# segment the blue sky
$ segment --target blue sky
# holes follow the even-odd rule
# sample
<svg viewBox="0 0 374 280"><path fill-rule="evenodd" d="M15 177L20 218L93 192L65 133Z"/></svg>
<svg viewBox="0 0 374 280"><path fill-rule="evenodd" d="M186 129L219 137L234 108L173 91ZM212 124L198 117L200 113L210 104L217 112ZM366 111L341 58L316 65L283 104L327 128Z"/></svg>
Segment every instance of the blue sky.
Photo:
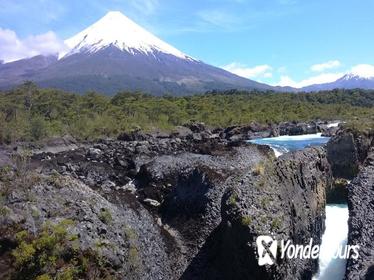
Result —
<svg viewBox="0 0 374 280"><path fill-rule="evenodd" d="M94 22L111 10L119 10L139 24L175 47L192 56L214 65L222 67L246 77L271 84L300 86L316 82L331 81L349 71L374 72L374 58L373 54L374 38L374 1L370 0L207 0L192 0L186 1L178 0L73 0L60 1L54 0L0 0L0 60L9 61L23 57L56 50L61 46L62 40L68 38Z"/></svg>

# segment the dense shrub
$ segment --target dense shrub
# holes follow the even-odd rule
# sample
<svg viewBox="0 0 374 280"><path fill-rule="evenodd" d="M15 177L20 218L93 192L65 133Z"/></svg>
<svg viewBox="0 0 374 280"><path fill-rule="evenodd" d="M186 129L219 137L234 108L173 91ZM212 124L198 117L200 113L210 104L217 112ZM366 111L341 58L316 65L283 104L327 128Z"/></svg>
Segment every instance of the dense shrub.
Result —
<svg viewBox="0 0 374 280"><path fill-rule="evenodd" d="M49 136L60 136L68 133L79 139L86 139L115 136L124 131L140 127L144 130L161 129L166 131L190 121L200 121L215 127L249 123L255 121L262 123L289 121L303 121L319 119L331 120L338 119L350 121L355 119L357 124L363 123L359 120L372 118L374 114L374 91L358 90L337 90L315 93L282 93L253 91L249 92L240 91L212 92L202 95L197 95L185 97L173 97L169 96L155 97L140 93L121 92L112 98L91 92L81 96L53 89L39 89L35 85L29 83L7 92L0 93L0 143L9 143L22 140L30 141L42 139Z"/></svg>

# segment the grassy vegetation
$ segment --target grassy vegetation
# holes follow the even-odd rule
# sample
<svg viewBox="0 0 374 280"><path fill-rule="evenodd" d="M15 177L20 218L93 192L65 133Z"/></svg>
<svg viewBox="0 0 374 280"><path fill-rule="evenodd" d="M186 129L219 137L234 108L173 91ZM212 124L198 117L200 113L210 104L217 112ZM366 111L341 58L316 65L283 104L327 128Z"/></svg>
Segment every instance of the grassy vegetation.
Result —
<svg viewBox="0 0 374 280"><path fill-rule="evenodd" d="M45 280L51 279L62 280L85 279L114 279L112 266L102 257L101 252L92 248L83 250L80 246L79 236L69 231L76 226L74 220L62 219L54 222L47 221L35 232L22 230L21 223L25 222L23 219L20 224L16 223L4 224L1 230L2 234L5 232L9 236L15 236L11 246L7 246L6 237L0 243L0 250L2 254L2 261L10 265L6 270L7 279L21 280ZM30 169L29 154L26 150L12 156L13 165L17 166L15 170L8 166L0 167L0 217L5 221L12 212L8 204L10 196L16 188L24 191L25 197L28 205L32 205L35 200L34 195L30 192L30 188L36 185L43 177ZM62 181L66 178L56 173L45 179L57 187L61 187L67 183ZM38 208L31 206L31 216L38 220L41 214ZM102 216L106 222L111 222L111 216L109 212L103 211Z"/></svg>
<svg viewBox="0 0 374 280"><path fill-rule="evenodd" d="M241 218L241 224L244 226L249 226L252 222L252 217L248 216L245 216Z"/></svg>
<svg viewBox="0 0 374 280"><path fill-rule="evenodd" d="M264 162L261 162L257 163L254 167L252 171L252 174L255 176L264 175L265 171L265 166Z"/></svg>
<svg viewBox="0 0 374 280"><path fill-rule="evenodd" d="M229 197L228 201L230 206L231 205L233 206L236 205L238 199L238 195L235 193L234 193Z"/></svg>
<svg viewBox="0 0 374 280"><path fill-rule="evenodd" d="M374 117L370 118L362 119L357 119L349 120L344 126L354 131L355 132L370 134L374 134Z"/></svg>
<svg viewBox="0 0 374 280"><path fill-rule="evenodd" d="M277 217L278 218L274 218L272 221L271 225L271 229L275 231L281 229L282 221L281 219Z"/></svg>
<svg viewBox="0 0 374 280"><path fill-rule="evenodd" d="M113 220L110 210L106 209L101 209L101 210L98 217L99 217L99 218L102 222L106 224L110 224L112 221Z"/></svg>
<svg viewBox="0 0 374 280"><path fill-rule="evenodd" d="M26 231L19 231L16 235L18 245L11 253L15 270L12 279L35 279L39 280L50 279L62 279L66 280L79 279L109 279L111 278L105 267L104 267L98 254L93 251L84 251L79 250L79 241L76 235L69 234L67 229L75 224L70 220L62 220L59 224L46 223L41 231L35 236ZM98 278L89 278L94 275Z"/></svg>
<svg viewBox="0 0 374 280"><path fill-rule="evenodd" d="M361 122L362 119L373 121L374 111L374 91L356 90L338 90L309 94L278 93L270 92L263 93L255 91L251 92L230 91L222 93L211 92L204 95L184 97L154 97L138 93L120 93L111 98L92 92L82 96L53 89L40 89L31 83L27 83L22 86L7 92L0 93L0 143L9 143L17 141L29 141L38 140L51 136L58 136L69 134L78 139L89 139L117 135L121 132L140 128L144 130L160 129L168 131L189 121L200 121L215 127L249 123L255 121L262 123L289 121L304 121L318 119L341 119L362 124L370 121Z"/></svg>

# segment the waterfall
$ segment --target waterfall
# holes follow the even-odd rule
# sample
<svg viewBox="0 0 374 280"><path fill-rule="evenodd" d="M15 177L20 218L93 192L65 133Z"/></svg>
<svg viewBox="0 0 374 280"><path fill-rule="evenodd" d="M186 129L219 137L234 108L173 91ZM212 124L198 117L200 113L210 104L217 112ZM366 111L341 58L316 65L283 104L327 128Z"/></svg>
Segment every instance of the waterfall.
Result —
<svg viewBox="0 0 374 280"><path fill-rule="evenodd" d="M334 256L338 250L347 244L348 230L348 219L349 215L348 206L344 204L332 204L326 206L326 212L325 231L322 237L322 243L320 248L319 265L319 274L312 279L317 280L341 280L344 278L346 262L346 259L334 258Z"/></svg>

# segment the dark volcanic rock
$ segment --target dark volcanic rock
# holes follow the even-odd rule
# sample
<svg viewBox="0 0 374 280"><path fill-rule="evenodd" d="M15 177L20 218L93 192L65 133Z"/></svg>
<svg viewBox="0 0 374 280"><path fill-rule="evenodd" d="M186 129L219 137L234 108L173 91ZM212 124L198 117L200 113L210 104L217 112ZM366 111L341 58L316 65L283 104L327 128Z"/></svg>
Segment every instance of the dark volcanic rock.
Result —
<svg viewBox="0 0 374 280"><path fill-rule="evenodd" d="M56 223L64 219L74 220L75 224L69 231L79 236L79 245L82 250L89 249L97 250L106 262L108 267L112 267L116 272L116 279L170 279L174 277L173 271L177 266L178 259L182 259L184 255L180 254L169 260L169 252L168 247L173 240L166 232L162 230L149 212L129 194L117 192L117 196L121 197L117 203L112 203L96 192L80 182L69 177L55 177L55 181L41 179L40 183L36 183L31 189L21 188L11 190L6 201L7 214L0 216L0 232L7 233L0 236L0 244L14 242L15 234L8 229L14 227L27 230L32 233L36 233L47 221ZM33 197L32 202L28 197ZM101 213L107 213L105 217Z"/></svg>
<svg viewBox="0 0 374 280"><path fill-rule="evenodd" d="M296 135L311 134L319 133L317 123L313 122L309 123L288 122L286 123L281 123L279 126L280 131L280 135L289 135L293 136Z"/></svg>
<svg viewBox="0 0 374 280"><path fill-rule="evenodd" d="M200 133L204 131L207 131L208 130L205 124L204 123L193 122L183 125L188 128L194 133Z"/></svg>
<svg viewBox="0 0 374 280"><path fill-rule="evenodd" d="M252 139L261 138L274 137L279 136L279 128L275 125L263 125L253 122L251 124L243 126L233 126L228 128L223 131L223 137L232 141L243 141Z"/></svg>
<svg viewBox="0 0 374 280"><path fill-rule="evenodd" d="M231 179L244 173L250 174L255 165L272 157L272 152L266 147L260 147L248 144L237 147L214 147L209 155L202 155L186 153L175 156L162 156L143 166L138 175L139 187L138 194L142 197L148 197L162 202L160 213L162 221L176 232L184 245L186 254L189 260L193 262L184 274L183 279L195 279L195 264L200 257L199 251L221 222L221 201ZM205 279L200 269L197 273L201 279ZM207 262L206 258L198 262Z"/></svg>
<svg viewBox="0 0 374 280"><path fill-rule="evenodd" d="M358 245L360 246L358 259L351 258L347 261L346 276L346 280L355 279L364 279L369 280L374 279L374 205L374 150L372 150L366 161L365 165L359 174L351 183L348 188L348 204L350 216L348 224L349 224L349 228L348 245Z"/></svg>
<svg viewBox="0 0 374 280"><path fill-rule="evenodd" d="M343 133L345 134L340 134L330 140L327 145L328 157L331 164L334 176L344 178L351 179L356 175L358 171L359 163L357 149L355 145L353 135L350 133Z"/></svg>
<svg viewBox="0 0 374 280"><path fill-rule="evenodd" d="M123 141L144 141L150 138L150 136L146 134L139 130L134 130L136 131L128 132L123 132L123 133L119 135L117 139Z"/></svg>
<svg viewBox="0 0 374 280"><path fill-rule="evenodd" d="M310 279L317 269L317 262L310 260L277 260L277 265L261 267L257 267L256 238L260 235L269 235L278 240L291 240L293 244L308 244L312 237L315 244L320 244L324 228L325 206L325 190L331 183L331 171L323 150L313 148L289 154L278 159L274 167L265 163L264 172L254 171L256 176L247 174L231 181L231 187L222 199L223 207L222 212L223 220L220 227L220 238L216 245L215 258L212 254L212 263L209 268L218 270L222 279Z"/></svg>
<svg viewBox="0 0 374 280"><path fill-rule="evenodd" d="M123 186L129 182L130 178L134 178L141 166L151 161L156 157L162 155L174 155L189 152L197 154L211 154L213 151L223 149L230 146L227 141L218 139L208 139L193 141L187 139L173 138L167 138L163 139L155 138L149 135L148 141L122 141L102 140L97 143L87 144L75 150L67 151L56 154L48 153L34 155L32 159L35 164L42 161L43 172L49 173L55 170L62 174L72 176L81 180L92 187L99 187L105 182L110 181L119 186Z"/></svg>
<svg viewBox="0 0 374 280"><path fill-rule="evenodd" d="M149 197L162 203L160 211L163 223L175 231L184 245L188 263L181 279L309 279L317 269L317 263L313 261L280 261L276 267L258 267L255 241L257 236L265 234L279 238L290 239L296 244L308 244L312 237L316 245L320 243L324 222L325 190L331 183L331 172L323 148L310 149L285 156L274 163L273 155L259 146L247 145L225 151L220 149L211 152L217 156L185 154L176 157L166 156L159 157L142 168L139 174L140 186L138 193L143 197Z"/></svg>
<svg viewBox="0 0 374 280"><path fill-rule="evenodd" d="M345 204L347 201L348 193L347 188L349 184L349 181L344 179L339 178L335 180L334 179L333 185L332 183L331 188L326 189L326 200L328 204Z"/></svg>
<svg viewBox="0 0 374 280"><path fill-rule="evenodd" d="M173 133L171 135L172 137L177 138L185 138L189 137L193 134L192 130L187 127L181 126L179 126L175 128Z"/></svg>
<svg viewBox="0 0 374 280"><path fill-rule="evenodd" d="M1 218L1 226L7 229L11 223L35 234L47 220L56 221L66 218L76 221L78 225L71 229L79 234L81 248L93 248L98 241L104 244L100 252L121 279L309 279L316 270L316 261L278 260L277 265L270 267L258 267L255 240L258 235L268 235L291 240L296 244L308 244L311 237L319 244L323 229L325 198L325 190L331 186L331 172L323 148L312 148L288 154L276 159L272 150L268 147L214 137L218 133L227 133L233 130L212 132L200 126L186 130L186 137L159 137L147 134L144 139L141 132L123 135L123 141L105 140L79 145L77 149L55 153L38 153L31 156L32 170L40 180L27 182L27 186L10 188L11 193L5 197L4 206L11 210ZM236 134L261 132L264 127L253 124ZM110 223L101 217L103 211L111 215ZM12 241L13 235L7 234L1 242Z"/></svg>
<svg viewBox="0 0 374 280"><path fill-rule="evenodd" d="M319 132L321 132L323 137L331 137L335 136L337 132L338 132L341 127L341 125L339 124L337 125L335 124L340 122L330 123L326 122L326 123L319 124L318 127ZM334 124L333 126L329 126L330 124Z"/></svg>
<svg viewBox="0 0 374 280"><path fill-rule="evenodd" d="M352 179L358 172L360 164L362 164L367 156L368 152L373 140L373 136L348 130L341 130L328 142L327 146L328 158L331 165L333 171L334 177L341 178Z"/></svg>
<svg viewBox="0 0 374 280"><path fill-rule="evenodd" d="M13 164L11 163L10 154L8 150L3 148L0 145L0 168L1 168L5 166Z"/></svg>

